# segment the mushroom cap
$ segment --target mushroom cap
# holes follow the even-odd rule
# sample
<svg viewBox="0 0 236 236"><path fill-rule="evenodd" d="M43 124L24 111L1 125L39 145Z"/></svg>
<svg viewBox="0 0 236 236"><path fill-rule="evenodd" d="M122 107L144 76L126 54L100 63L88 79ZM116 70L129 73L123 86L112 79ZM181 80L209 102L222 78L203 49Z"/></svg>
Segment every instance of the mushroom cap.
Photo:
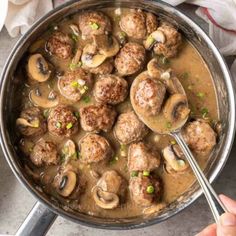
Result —
<svg viewBox="0 0 236 236"><path fill-rule="evenodd" d="M55 176L53 184L56 188L56 190L61 196L66 197L70 196L75 188L77 184L77 176L75 172L71 171L66 171L61 173L60 173L56 176Z"/></svg>
<svg viewBox="0 0 236 236"><path fill-rule="evenodd" d="M39 82L43 82L49 79L51 75L51 71L52 72L47 62L41 54L37 53L30 56L28 62L27 67L27 71L30 78Z"/></svg>
<svg viewBox="0 0 236 236"><path fill-rule="evenodd" d="M119 204L119 198L117 194L109 192L103 191L100 187L96 186L95 185L92 192L93 198L96 204L97 205L102 208L105 209L112 209L116 208Z"/></svg>

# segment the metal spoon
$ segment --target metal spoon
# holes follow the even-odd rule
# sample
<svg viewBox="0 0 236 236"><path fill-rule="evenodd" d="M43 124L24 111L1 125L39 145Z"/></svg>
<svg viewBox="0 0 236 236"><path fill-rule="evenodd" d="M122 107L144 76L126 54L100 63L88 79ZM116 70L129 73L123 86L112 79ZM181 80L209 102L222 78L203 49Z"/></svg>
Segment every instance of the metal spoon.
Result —
<svg viewBox="0 0 236 236"><path fill-rule="evenodd" d="M176 141L181 148L191 167L204 193L209 205L214 217L215 221L218 222L220 217L223 213L227 212L227 210L221 201L202 171L199 166L193 155L188 147L181 134L181 129L187 121L188 117L184 120L182 122L178 123L171 127L166 128L163 124L165 119L163 114L159 114L154 116L151 116L146 113L141 111L139 107L136 105L135 98L136 89L138 84L143 80L149 77L148 71L146 71L137 76L133 82L131 87L130 94L131 103L135 112L138 116L150 129L156 133L161 134L168 134L175 138ZM177 89L177 93L185 94L184 87L183 89L182 85L176 77L170 78L175 82L175 85Z"/></svg>

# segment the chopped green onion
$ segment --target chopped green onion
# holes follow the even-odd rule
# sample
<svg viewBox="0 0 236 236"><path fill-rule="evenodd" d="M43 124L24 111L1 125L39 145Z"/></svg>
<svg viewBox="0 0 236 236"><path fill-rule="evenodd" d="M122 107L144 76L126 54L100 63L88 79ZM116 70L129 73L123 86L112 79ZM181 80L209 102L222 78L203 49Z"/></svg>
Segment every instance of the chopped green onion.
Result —
<svg viewBox="0 0 236 236"><path fill-rule="evenodd" d="M116 155L115 158L114 156L110 162L111 165L116 163L119 159L118 155L117 157Z"/></svg>
<svg viewBox="0 0 236 236"><path fill-rule="evenodd" d="M73 126L73 124L71 122L67 124L66 127L67 129L71 129Z"/></svg>
<svg viewBox="0 0 236 236"><path fill-rule="evenodd" d="M61 128L62 125L61 122L56 122L56 126L57 128Z"/></svg>
<svg viewBox="0 0 236 236"><path fill-rule="evenodd" d="M146 192L150 194L154 193L154 189L155 190L153 186L151 185L149 185L146 190Z"/></svg>
<svg viewBox="0 0 236 236"><path fill-rule="evenodd" d="M175 145L176 143L175 139L174 141L173 139L171 142L172 145Z"/></svg>
<svg viewBox="0 0 236 236"><path fill-rule="evenodd" d="M127 145L121 144L120 146L120 150L123 151L125 151L127 147L125 146Z"/></svg>
<svg viewBox="0 0 236 236"><path fill-rule="evenodd" d="M82 62L77 62L79 63L70 63L69 67L71 71L72 70L76 70L74 69L78 68L82 66Z"/></svg>
<svg viewBox="0 0 236 236"><path fill-rule="evenodd" d="M85 96L83 99L83 100L85 103L89 103L90 101L90 97L89 96Z"/></svg>
<svg viewBox="0 0 236 236"><path fill-rule="evenodd" d="M100 27L97 23L93 22L89 22L89 24L91 28L91 29L96 30L98 30Z"/></svg>
<svg viewBox="0 0 236 236"><path fill-rule="evenodd" d="M169 130L172 126L172 123L171 122L167 122L166 125L166 126Z"/></svg>
<svg viewBox="0 0 236 236"><path fill-rule="evenodd" d="M76 117L77 118L81 117L80 116L79 112L74 112L74 114Z"/></svg>
<svg viewBox="0 0 236 236"><path fill-rule="evenodd" d="M201 92L199 92L195 95L197 95L197 97L202 98L206 95L205 94Z"/></svg>
<svg viewBox="0 0 236 236"><path fill-rule="evenodd" d="M182 73L180 77L183 79L187 79L189 77L189 73L188 72L184 72L183 75Z"/></svg>
<svg viewBox="0 0 236 236"><path fill-rule="evenodd" d="M166 65L168 65L170 63L169 59L163 56L160 58L160 60L161 64Z"/></svg>
<svg viewBox="0 0 236 236"><path fill-rule="evenodd" d="M138 175L138 171L132 171L131 173L131 177L137 177Z"/></svg>
<svg viewBox="0 0 236 236"><path fill-rule="evenodd" d="M202 118L206 118L206 116L207 116L209 112L207 108L202 108L201 110Z"/></svg>
<svg viewBox="0 0 236 236"><path fill-rule="evenodd" d="M149 35L147 39L147 43L148 45L152 45L155 41L155 40L152 35Z"/></svg>
<svg viewBox="0 0 236 236"><path fill-rule="evenodd" d="M78 40L78 36L76 34L72 33L71 36L72 40L75 42L79 41Z"/></svg>
<svg viewBox="0 0 236 236"><path fill-rule="evenodd" d="M83 88L86 92L89 88L87 87L89 86L84 85Z"/></svg>
<svg viewBox="0 0 236 236"><path fill-rule="evenodd" d="M143 176L147 177L151 174L150 173L149 171L143 171Z"/></svg>
<svg viewBox="0 0 236 236"><path fill-rule="evenodd" d="M43 112L43 116L46 118L48 118L49 114L49 109L45 109Z"/></svg>
<svg viewBox="0 0 236 236"><path fill-rule="evenodd" d="M77 81L72 81L71 84L72 87L77 88L79 85Z"/></svg>

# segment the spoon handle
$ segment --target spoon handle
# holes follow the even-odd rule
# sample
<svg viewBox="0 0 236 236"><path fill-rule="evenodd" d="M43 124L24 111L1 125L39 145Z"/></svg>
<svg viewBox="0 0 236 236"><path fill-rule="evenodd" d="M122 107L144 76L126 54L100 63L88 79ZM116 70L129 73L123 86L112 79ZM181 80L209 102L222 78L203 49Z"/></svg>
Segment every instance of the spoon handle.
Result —
<svg viewBox="0 0 236 236"><path fill-rule="evenodd" d="M183 138L180 132L175 132L177 133L172 133L173 136L181 148L191 167L200 185L201 186L207 200L213 214L215 221L218 222L219 220L220 215L228 211L218 197L216 193L209 182L200 168L192 153L191 152Z"/></svg>

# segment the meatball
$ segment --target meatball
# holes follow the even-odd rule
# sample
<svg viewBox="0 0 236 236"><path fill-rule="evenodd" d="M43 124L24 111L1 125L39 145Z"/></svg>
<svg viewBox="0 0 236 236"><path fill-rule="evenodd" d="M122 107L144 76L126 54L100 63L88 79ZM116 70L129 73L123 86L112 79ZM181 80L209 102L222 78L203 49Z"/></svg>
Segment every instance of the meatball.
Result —
<svg viewBox="0 0 236 236"><path fill-rule="evenodd" d="M158 43L154 45L154 52L158 55L162 55L168 58L176 56L178 49L181 44L182 40L181 34L174 28L174 26L168 23L162 23L162 25L157 29L163 32L165 36L165 43Z"/></svg>
<svg viewBox="0 0 236 236"><path fill-rule="evenodd" d="M40 139L35 145L30 155L30 158L33 164L39 167L43 165L48 165L57 164L59 160L59 156L58 154L56 145L53 142L44 140L45 139Z"/></svg>
<svg viewBox="0 0 236 236"><path fill-rule="evenodd" d="M112 28L110 19L102 12L98 11L86 11L79 15L78 24L79 22L79 28L85 38L90 38L94 35L102 35L111 32Z"/></svg>
<svg viewBox="0 0 236 236"><path fill-rule="evenodd" d="M63 33L58 31L54 33L53 33L51 37L48 40L46 44L46 48L50 54L54 55L59 58L62 59L67 59L71 57L72 55L72 42L68 35L66 35Z"/></svg>
<svg viewBox="0 0 236 236"><path fill-rule="evenodd" d="M96 163L103 160L108 159L112 156L112 150L110 145L108 141L103 137L99 135L95 134L88 134L82 138L79 143L80 157L81 162L88 164L91 163Z"/></svg>
<svg viewBox="0 0 236 236"><path fill-rule="evenodd" d="M64 105L59 105L51 110L48 119L48 129L50 134L59 137L69 137L74 134L78 131L78 122L76 116L74 115L72 110L68 107Z"/></svg>
<svg viewBox="0 0 236 236"><path fill-rule="evenodd" d="M124 195L125 191L125 180L114 170L110 170L103 173L103 174L97 183L97 186L101 188L104 191L113 193L121 195L121 196Z"/></svg>
<svg viewBox="0 0 236 236"><path fill-rule="evenodd" d="M120 26L123 31L129 36L136 39L143 39L149 34L156 30L158 26L157 20L156 16L151 13L146 13L140 10L134 10L136 11L131 11L127 14L122 16L120 22Z"/></svg>
<svg viewBox="0 0 236 236"><path fill-rule="evenodd" d="M158 153L152 150L142 142L138 142L140 143L134 143L130 145L128 155L128 168L130 172L135 171L151 171L159 167L160 163L160 157Z"/></svg>
<svg viewBox="0 0 236 236"><path fill-rule="evenodd" d="M144 111L145 111L145 113L150 115L154 115L158 114L161 110L162 105L165 97L166 92L166 88L164 84L157 80L151 79L152 78L147 78L143 80L137 85L137 89L134 97L134 101L138 107Z"/></svg>
<svg viewBox="0 0 236 236"><path fill-rule="evenodd" d="M130 112L124 113L120 115L119 116L117 121L114 127L114 135L119 142L123 144L129 144L129 143L138 141L142 140L144 136L148 133L148 129L139 119L136 114L132 111Z"/></svg>
<svg viewBox="0 0 236 236"><path fill-rule="evenodd" d="M32 107L22 111L20 115L20 118L17 119L16 124L21 134L28 137L35 137L44 134L46 131L47 130L46 121L43 116L41 112L38 108L34 107ZM24 122L25 120L26 124Z"/></svg>
<svg viewBox="0 0 236 236"><path fill-rule="evenodd" d="M97 67L93 68L89 68L90 73L95 74L103 75L112 73L113 69L113 59L109 58L104 61L106 62L104 62L100 65Z"/></svg>
<svg viewBox="0 0 236 236"><path fill-rule="evenodd" d="M107 132L111 129L115 120L116 115L116 111L111 107L107 105L89 105L91 106L84 107L80 109L80 118L81 126L85 131L90 132L98 132L102 131Z"/></svg>
<svg viewBox="0 0 236 236"><path fill-rule="evenodd" d="M138 176L130 177L129 188L132 200L138 205L142 206L143 207L147 207L160 200L162 192L162 185L159 179L157 179L151 176L145 176L144 177L142 173L139 173Z"/></svg>
<svg viewBox="0 0 236 236"><path fill-rule="evenodd" d="M183 136L186 142L193 151L199 154L208 154L213 148L216 144L216 134L209 124L206 122L201 120L197 120L189 123L187 125L184 129L183 132Z"/></svg>
<svg viewBox="0 0 236 236"><path fill-rule="evenodd" d="M94 89L94 96L97 102L110 104L113 105L117 104L124 101L128 93L128 84L126 80L117 76L113 75L104 75L99 78L95 84Z"/></svg>
<svg viewBox="0 0 236 236"><path fill-rule="evenodd" d="M74 71L69 71L64 74L66 75L61 76L58 81L58 88L60 92L63 96L69 100L74 101L79 101L82 97L84 95L87 93L92 84L92 79L91 74L85 72L83 69L80 68Z"/></svg>
<svg viewBox="0 0 236 236"><path fill-rule="evenodd" d="M115 59L115 66L119 74L124 76L131 75L137 72L143 67L145 60L145 54L146 54L145 50L143 46L137 43L129 42L128 44L127 42L117 55Z"/></svg>

